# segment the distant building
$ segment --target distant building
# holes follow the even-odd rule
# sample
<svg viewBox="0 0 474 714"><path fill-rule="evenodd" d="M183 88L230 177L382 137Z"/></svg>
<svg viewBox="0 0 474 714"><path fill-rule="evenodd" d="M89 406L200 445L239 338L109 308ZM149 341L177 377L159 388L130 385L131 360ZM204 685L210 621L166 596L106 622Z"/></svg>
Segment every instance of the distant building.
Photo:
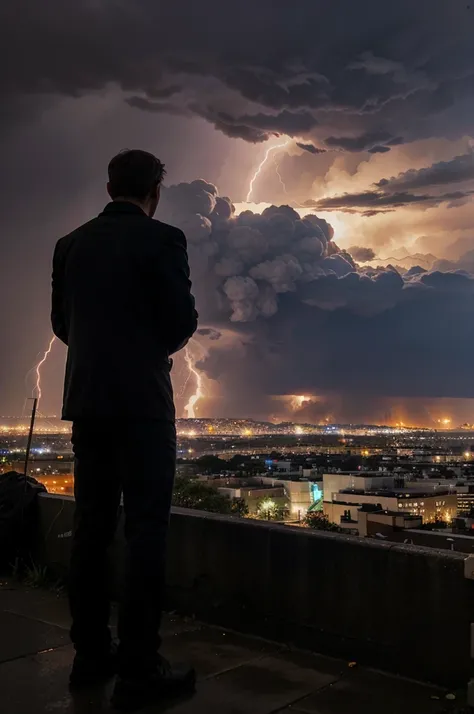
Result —
<svg viewBox="0 0 474 714"><path fill-rule="evenodd" d="M331 522L349 528L348 523L358 523L360 509L366 506L373 506L385 511L421 517L425 523L440 520L450 522L457 514L457 494L449 489L432 490L409 488L399 478L375 472L362 474L356 473L324 474L323 479L324 503L324 512Z"/></svg>
<svg viewBox="0 0 474 714"><path fill-rule="evenodd" d="M457 494L457 499L458 515L469 515L474 508L474 485L470 484L468 485L460 486L456 488Z"/></svg>
<svg viewBox="0 0 474 714"><path fill-rule="evenodd" d="M406 486L413 489L420 488L433 491L433 493L438 493L447 489L457 496L457 515L468 515L474 507L474 479L470 478L454 478L450 479L434 478L423 478L414 480L406 481Z"/></svg>
<svg viewBox="0 0 474 714"><path fill-rule="evenodd" d="M259 505L263 501L271 501L277 506L286 508L288 504L288 500L283 485L276 486L278 487L266 486L218 487L217 490L220 494L224 495L231 499L242 498L248 507L250 514L255 514L258 510Z"/></svg>
<svg viewBox="0 0 474 714"><path fill-rule="evenodd" d="M263 483L274 486L281 485L284 487L286 496L289 504L290 516L294 519L300 520L304 518L308 510L322 510L323 493L321 480L312 469L303 469L298 479L289 475L288 478L283 478L283 472L275 478L268 476L258 478Z"/></svg>
<svg viewBox="0 0 474 714"><path fill-rule="evenodd" d="M323 473L323 485L324 501L331 501L335 499L333 495L344 489L353 489L365 491L374 489L378 490L388 488L393 488L396 481L396 476L383 472L376 471L372 472L350 471L343 472Z"/></svg>
<svg viewBox="0 0 474 714"><path fill-rule="evenodd" d="M388 535L402 530L418 528L422 525L422 517L412 515L407 513L384 510L367 510L363 508L358 511L358 532L359 536L375 537L379 536L388 537Z"/></svg>

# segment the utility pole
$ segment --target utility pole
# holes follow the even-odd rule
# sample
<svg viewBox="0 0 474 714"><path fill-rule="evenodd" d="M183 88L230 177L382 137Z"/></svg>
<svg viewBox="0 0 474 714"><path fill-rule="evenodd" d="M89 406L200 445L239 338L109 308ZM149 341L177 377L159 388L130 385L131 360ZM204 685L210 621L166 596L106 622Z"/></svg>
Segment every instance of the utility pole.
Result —
<svg viewBox="0 0 474 714"><path fill-rule="evenodd" d="M30 424L26 450L25 460L24 467L24 487L26 492L27 484L28 468L33 434L37 408L38 398L34 396Z"/></svg>
<svg viewBox="0 0 474 714"><path fill-rule="evenodd" d="M24 533L24 512L28 481L27 482L28 474L28 466L32 440L36 415L38 400L36 397L32 398L33 402L28 438L27 442L24 466L24 487L23 500L21 508L21 515L19 533L19 539L17 547L17 552L14 567L14 572L18 575L20 567L20 557L22 546L22 541Z"/></svg>

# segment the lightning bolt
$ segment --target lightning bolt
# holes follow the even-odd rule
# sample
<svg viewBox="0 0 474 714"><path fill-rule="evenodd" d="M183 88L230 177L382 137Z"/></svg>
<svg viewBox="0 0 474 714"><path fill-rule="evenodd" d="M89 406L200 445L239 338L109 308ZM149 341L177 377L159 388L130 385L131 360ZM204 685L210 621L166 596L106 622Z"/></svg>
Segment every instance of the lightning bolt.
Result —
<svg viewBox="0 0 474 714"><path fill-rule="evenodd" d="M273 158L275 166L275 169L281 185L285 194L288 194L288 192L282 176L280 170L280 166L276 159L275 155Z"/></svg>
<svg viewBox="0 0 474 714"><path fill-rule="evenodd" d="M260 164L255 171L250 181L249 186L249 190L246 199L247 203L250 202L254 187L255 182L269 158L272 153L277 150L283 148L287 146L291 143L291 139L287 139L284 143L274 145L268 148L263 159Z"/></svg>
<svg viewBox="0 0 474 714"><path fill-rule="evenodd" d="M179 397L183 397L190 379L191 377L191 373L189 369L188 368L186 378L183 384L179 393ZM182 370L181 372L181 373L185 370Z"/></svg>
<svg viewBox="0 0 474 714"><path fill-rule="evenodd" d="M36 396L38 399L38 406L42 396L41 381L41 368L46 361L51 352L54 343L57 338L53 335L50 340L49 344L47 348L44 352L42 357L34 369L36 375L36 379L35 386L33 390L33 396Z"/></svg>
<svg viewBox="0 0 474 714"><path fill-rule="evenodd" d="M196 418L197 404L199 400L205 396L203 385L203 377L195 365L196 359L191 350L189 344L184 349L185 360L190 374L194 376L196 382L196 386L194 394L190 398L185 407L185 410L187 418Z"/></svg>

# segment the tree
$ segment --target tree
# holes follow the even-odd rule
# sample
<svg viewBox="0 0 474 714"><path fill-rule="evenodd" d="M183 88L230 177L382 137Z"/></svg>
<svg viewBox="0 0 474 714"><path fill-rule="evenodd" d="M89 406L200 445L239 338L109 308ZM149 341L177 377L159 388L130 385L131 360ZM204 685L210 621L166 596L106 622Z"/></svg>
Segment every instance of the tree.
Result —
<svg viewBox="0 0 474 714"><path fill-rule="evenodd" d="M231 499L221 494L214 488L195 479L177 478L175 481L172 503L175 506L225 514L246 515L245 510L246 506L245 502L239 503L244 499Z"/></svg>
<svg viewBox="0 0 474 714"><path fill-rule="evenodd" d="M221 473L226 466L226 462L214 455L203 455L197 459L195 463L197 464L202 471L213 474L217 474Z"/></svg>
<svg viewBox="0 0 474 714"><path fill-rule="evenodd" d="M340 532L340 528L335 523L331 522L327 516L323 512L319 511L315 511L313 512L308 512L303 522L308 527L312 529L319 530L329 531L334 532Z"/></svg>
<svg viewBox="0 0 474 714"><path fill-rule="evenodd" d="M239 469L241 470L248 458L241 454L234 454L227 462L227 469L231 470L231 471Z"/></svg>
<svg viewBox="0 0 474 714"><path fill-rule="evenodd" d="M286 506L277 504L272 498L266 498L259 501L257 504L256 514L258 519L273 521L281 521L287 516L288 510Z"/></svg>

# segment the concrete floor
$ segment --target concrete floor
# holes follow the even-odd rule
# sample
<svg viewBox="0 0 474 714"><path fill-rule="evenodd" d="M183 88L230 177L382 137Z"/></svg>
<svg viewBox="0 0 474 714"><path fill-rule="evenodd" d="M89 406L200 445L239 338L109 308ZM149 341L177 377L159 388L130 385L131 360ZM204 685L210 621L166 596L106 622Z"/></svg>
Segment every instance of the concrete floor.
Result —
<svg viewBox="0 0 474 714"><path fill-rule="evenodd" d="M196 668L199 680L197 692L192 699L141 711L147 714L166 711L175 714L434 714L468 712L459 693L454 700L449 692L400 679L333 659L290 650L284 647L167 615L163 628L163 653L170 658L192 663ZM73 697L68 691L67 680L74 652L68 640L69 617L65 598L47 590L29 589L3 579L0 583L0 710L8 714L90 714L109 710L108 701L111 685Z"/></svg>

